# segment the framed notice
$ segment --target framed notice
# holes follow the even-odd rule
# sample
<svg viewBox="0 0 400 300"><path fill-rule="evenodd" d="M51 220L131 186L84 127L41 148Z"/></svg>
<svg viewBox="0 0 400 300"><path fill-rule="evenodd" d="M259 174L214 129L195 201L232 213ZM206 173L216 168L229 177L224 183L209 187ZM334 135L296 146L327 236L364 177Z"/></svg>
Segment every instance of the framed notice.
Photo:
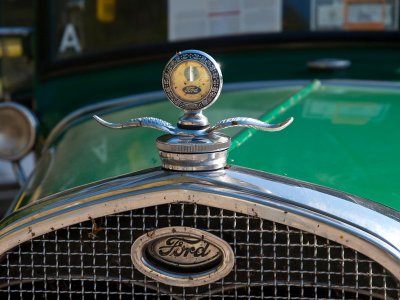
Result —
<svg viewBox="0 0 400 300"><path fill-rule="evenodd" d="M282 30L282 0L178 0L168 0L168 40L173 41L242 34L247 33L255 33L278 32Z"/></svg>
<svg viewBox="0 0 400 300"><path fill-rule="evenodd" d="M312 0L311 7L311 30L321 31L342 30L397 30L399 23L399 0Z"/></svg>

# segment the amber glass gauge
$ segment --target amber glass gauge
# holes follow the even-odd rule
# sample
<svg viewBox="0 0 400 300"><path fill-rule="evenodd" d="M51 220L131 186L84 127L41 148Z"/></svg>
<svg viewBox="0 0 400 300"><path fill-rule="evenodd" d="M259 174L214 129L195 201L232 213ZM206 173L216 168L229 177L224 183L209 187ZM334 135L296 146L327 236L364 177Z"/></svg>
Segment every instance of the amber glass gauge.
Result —
<svg viewBox="0 0 400 300"><path fill-rule="evenodd" d="M218 64L210 56L203 52L195 50L187 50L176 54L168 63L164 71L162 83L165 92L168 98L172 103L180 108L193 111L203 109L211 105L219 96L222 86L222 75Z"/></svg>
<svg viewBox="0 0 400 300"><path fill-rule="evenodd" d="M172 90L182 101L189 102L197 102L202 100L207 96L211 89L211 82L212 80L211 75L204 65L198 62L189 60L181 63L173 70L171 78L171 84Z"/></svg>

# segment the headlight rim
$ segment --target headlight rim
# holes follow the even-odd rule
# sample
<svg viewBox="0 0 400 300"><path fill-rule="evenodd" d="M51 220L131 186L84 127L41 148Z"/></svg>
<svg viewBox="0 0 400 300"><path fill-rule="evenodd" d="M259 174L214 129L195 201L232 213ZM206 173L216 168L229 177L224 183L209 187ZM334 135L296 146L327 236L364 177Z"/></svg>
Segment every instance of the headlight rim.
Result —
<svg viewBox="0 0 400 300"><path fill-rule="evenodd" d="M9 109L14 111L22 117L28 124L29 128L28 127L29 135L25 147L21 150L11 155L6 155L0 151L0 159L11 161L17 161L21 159L29 153L33 147L35 143L37 134L38 125L38 121L34 114L30 110L24 106L20 104L13 102L4 102L0 104L0 111L4 109Z"/></svg>

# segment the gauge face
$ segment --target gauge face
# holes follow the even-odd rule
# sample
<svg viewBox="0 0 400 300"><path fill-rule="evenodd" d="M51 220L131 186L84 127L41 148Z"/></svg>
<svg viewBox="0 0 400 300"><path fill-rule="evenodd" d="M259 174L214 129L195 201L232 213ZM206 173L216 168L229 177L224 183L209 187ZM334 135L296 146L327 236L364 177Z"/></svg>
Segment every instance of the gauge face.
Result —
<svg viewBox="0 0 400 300"><path fill-rule="evenodd" d="M177 65L175 69L172 71L171 78L172 91L183 101L188 102L198 102L205 98L211 89L211 82L212 80L211 75L207 68L200 63L196 61L192 61L188 60Z"/></svg>
<svg viewBox="0 0 400 300"><path fill-rule="evenodd" d="M192 111L200 110L209 106L216 100L220 93L222 86L222 75L219 66L212 57L203 52L195 50L188 50L176 54L168 63L164 71L162 81L164 90L169 100L176 106L185 110Z"/></svg>

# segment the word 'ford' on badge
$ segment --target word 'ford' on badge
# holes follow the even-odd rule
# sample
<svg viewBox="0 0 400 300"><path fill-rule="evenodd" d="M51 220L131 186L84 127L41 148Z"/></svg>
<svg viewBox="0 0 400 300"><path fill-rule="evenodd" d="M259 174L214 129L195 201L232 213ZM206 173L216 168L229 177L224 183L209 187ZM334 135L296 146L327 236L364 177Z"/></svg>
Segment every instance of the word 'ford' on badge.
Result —
<svg viewBox="0 0 400 300"><path fill-rule="evenodd" d="M230 273L234 265L234 253L228 243L216 236L195 228L185 227L167 227L151 231L139 237L133 244L131 250L132 261L135 267L145 275L153 279L172 286L198 286L214 282Z"/></svg>
<svg viewBox="0 0 400 300"><path fill-rule="evenodd" d="M197 94L201 92L201 88L196 86L187 86L182 89L186 94Z"/></svg>

